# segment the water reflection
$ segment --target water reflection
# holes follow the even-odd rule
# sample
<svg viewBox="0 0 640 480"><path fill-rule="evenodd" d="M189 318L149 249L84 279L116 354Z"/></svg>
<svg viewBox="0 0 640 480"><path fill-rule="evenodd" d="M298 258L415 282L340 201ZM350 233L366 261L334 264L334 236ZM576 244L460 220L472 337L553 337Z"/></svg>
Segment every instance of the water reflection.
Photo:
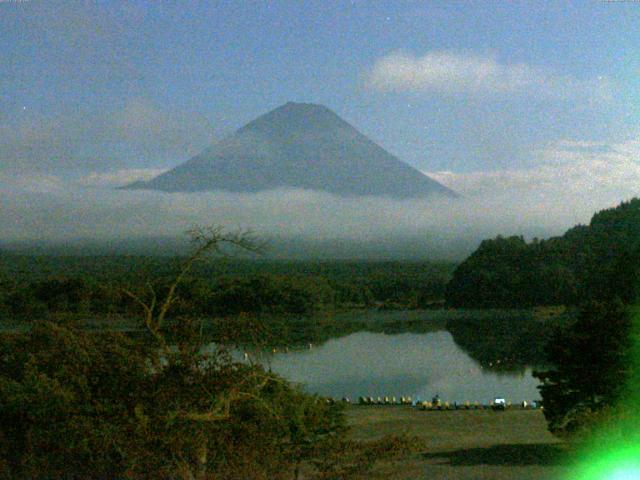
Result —
<svg viewBox="0 0 640 480"><path fill-rule="evenodd" d="M445 400L462 402L471 401L487 402L497 396L506 397L514 402L538 398L537 381L531 375L531 369L527 368L517 374L492 372L482 368L456 345L450 333L440 331L426 334L407 333L392 335L367 332L361 332L330 340L323 344L309 349L271 353L265 356L263 360L273 370L291 381L302 384L308 391L338 398L345 396L356 398L360 396L408 396L429 399L437 393Z"/></svg>

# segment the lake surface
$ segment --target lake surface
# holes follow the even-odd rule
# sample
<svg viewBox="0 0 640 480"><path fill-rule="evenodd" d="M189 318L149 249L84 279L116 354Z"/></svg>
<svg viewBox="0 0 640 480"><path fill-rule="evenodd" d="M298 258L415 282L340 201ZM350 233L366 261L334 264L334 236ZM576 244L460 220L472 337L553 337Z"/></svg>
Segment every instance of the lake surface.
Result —
<svg viewBox="0 0 640 480"><path fill-rule="evenodd" d="M332 339L320 345L305 349L272 353L262 355L261 360L265 365L289 380L303 385L307 391L337 398L348 397L355 399L360 396L406 396L428 400L438 393L443 400L462 402L466 401L488 403L495 397L504 397L514 402L529 401L540 398L537 388L539 382L531 376L530 367L518 374L496 373L484 369L455 344L450 333L442 331L422 334L404 333L391 335L378 333L360 332L343 337Z"/></svg>

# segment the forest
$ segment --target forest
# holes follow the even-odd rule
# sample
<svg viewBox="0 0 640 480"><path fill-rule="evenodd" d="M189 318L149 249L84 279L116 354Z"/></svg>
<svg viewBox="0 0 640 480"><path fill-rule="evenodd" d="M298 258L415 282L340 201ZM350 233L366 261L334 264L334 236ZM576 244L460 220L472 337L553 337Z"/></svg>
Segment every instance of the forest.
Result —
<svg viewBox="0 0 640 480"><path fill-rule="evenodd" d="M517 308L546 305L562 305L575 306L586 299L607 299L618 297L628 304L635 296L638 283L638 265L640 258L640 199L635 198L614 208L603 210L595 214L588 225L578 225L568 230L564 235L543 240L534 239L528 243L522 236L499 237L483 241L474 253L456 268L446 288L446 305L457 308Z"/></svg>
<svg viewBox="0 0 640 480"><path fill-rule="evenodd" d="M306 316L323 311L339 311L364 308L397 309L433 308L442 305L446 283L454 269L454 264L420 262L276 261L208 259L195 267L192 275L178 286L178 299L170 314L212 317L242 314L290 314ZM67 313L85 315L136 315L138 306L124 293L124 289L137 290L151 281L159 291L166 286L181 258L161 257L47 257L17 256L6 254L0 256L0 318L7 320L31 319L54 314Z"/></svg>

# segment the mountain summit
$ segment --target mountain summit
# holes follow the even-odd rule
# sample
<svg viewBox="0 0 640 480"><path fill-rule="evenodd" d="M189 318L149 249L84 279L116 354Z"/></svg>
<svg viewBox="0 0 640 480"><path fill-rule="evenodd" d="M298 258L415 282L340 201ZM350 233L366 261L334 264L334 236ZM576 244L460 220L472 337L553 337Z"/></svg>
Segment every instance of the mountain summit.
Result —
<svg viewBox="0 0 640 480"><path fill-rule="evenodd" d="M324 191L346 196L372 195L399 198L412 198L429 196L434 194L457 196L454 192L391 155L329 109L320 105L290 102L259 117L186 162L146 182L137 182L125 188L150 189L171 192L187 192L220 190L240 192L254 192L282 187L289 187Z"/></svg>

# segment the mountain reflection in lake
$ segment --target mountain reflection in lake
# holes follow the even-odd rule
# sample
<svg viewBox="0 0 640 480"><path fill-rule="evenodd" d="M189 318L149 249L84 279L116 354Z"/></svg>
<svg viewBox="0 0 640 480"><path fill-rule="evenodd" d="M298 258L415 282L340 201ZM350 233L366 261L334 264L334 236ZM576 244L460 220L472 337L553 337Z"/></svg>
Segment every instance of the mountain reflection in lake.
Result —
<svg viewBox="0 0 640 480"><path fill-rule="evenodd" d="M494 373L483 369L456 345L448 332L440 331L426 334L405 333L393 335L365 332L359 332L340 338L332 339L321 345L309 349L267 354L262 359L265 365L289 380L303 385L308 391L336 398L347 396L353 399L359 396L410 396L414 398L429 399L437 392L443 400L463 402L468 400L486 403L498 395L515 402L540 398L537 389L538 381L531 376L531 368L519 374Z"/></svg>

